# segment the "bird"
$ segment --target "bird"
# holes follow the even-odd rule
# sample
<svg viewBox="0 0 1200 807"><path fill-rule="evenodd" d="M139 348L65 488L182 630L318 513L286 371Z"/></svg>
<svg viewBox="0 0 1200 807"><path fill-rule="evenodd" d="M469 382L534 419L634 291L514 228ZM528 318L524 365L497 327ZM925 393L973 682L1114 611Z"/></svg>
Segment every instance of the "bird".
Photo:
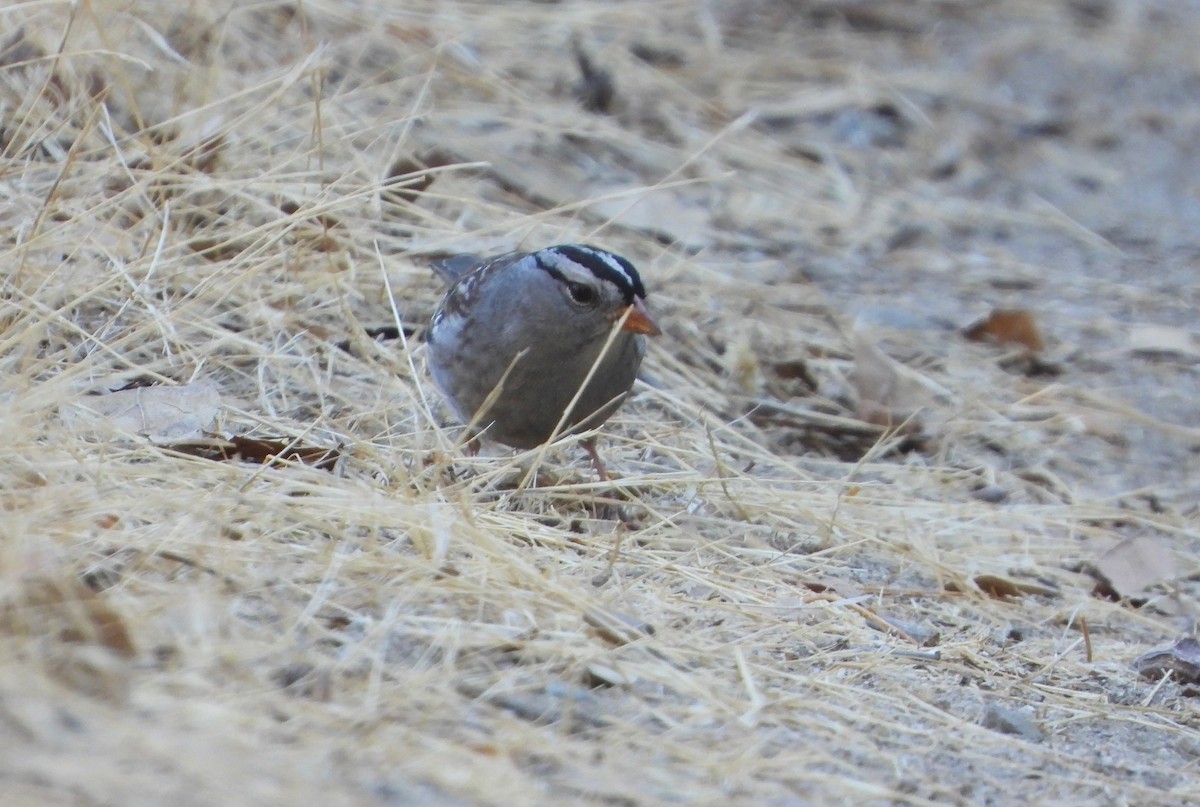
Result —
<svg viewBox="0 0 1200 807"><path fill-rule="evenodd" d="M645 303L646 292L638 272L629 259L588 244L560 244L532 251L515 251L484 258L460 254L432 264L433 271L449 286L426 331L428 365L433 379L461 422L480 425L482 437L519 449L530 449L560 436L598 428L621 406L633 385L646 350L646 337L661 334ZM581 442L602 480L609 477L591 438Z"/></svg>

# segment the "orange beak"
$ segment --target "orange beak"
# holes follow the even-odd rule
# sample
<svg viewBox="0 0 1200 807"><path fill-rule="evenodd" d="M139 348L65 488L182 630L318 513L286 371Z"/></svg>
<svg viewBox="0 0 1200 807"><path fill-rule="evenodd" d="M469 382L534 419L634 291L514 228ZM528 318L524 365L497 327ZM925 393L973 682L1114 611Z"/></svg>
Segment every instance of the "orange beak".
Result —
<svg viewBox="0 0 1200 807"><path fill-rule="evenodd" d="M621 311L618 320L623 322L622 330L633 333L655 336L661 334L659 327L655 324L642 300L635 298L634 303Z"/></svg>

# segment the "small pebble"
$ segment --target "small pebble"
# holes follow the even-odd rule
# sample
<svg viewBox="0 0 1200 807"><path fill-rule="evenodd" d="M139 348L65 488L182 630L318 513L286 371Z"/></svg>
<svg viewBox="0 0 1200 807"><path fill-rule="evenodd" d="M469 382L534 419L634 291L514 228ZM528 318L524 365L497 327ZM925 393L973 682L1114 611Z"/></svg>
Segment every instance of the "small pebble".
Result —
<svg viewBox="0 0 1200 807"><path fill-rule="evenodd" d="M981 723L984 727L1001 733L1020 736L1033 742L1042 742L1044 738L1043 734L1028 714L1022 711L991 703L986 706Z"/></svg>

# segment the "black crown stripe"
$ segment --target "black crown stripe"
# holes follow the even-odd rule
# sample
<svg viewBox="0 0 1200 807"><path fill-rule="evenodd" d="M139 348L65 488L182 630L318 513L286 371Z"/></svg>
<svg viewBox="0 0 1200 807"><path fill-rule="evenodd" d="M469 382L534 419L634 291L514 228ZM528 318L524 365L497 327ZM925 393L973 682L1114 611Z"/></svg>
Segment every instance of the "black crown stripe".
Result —
<svg viewBox="0 0 1200 807"><path fill-rule="evenodd" d="M645 290L638 273L635 268L626 258L590 245L574 244L553 246L547 249L555 251L591 271L595 277L612 283L618 287L622 292L627 304L632 304L635 296L645 299ZM616 269L606 257L617 264L621 270ZM540 260L538 265L547 268Z"/></svg>

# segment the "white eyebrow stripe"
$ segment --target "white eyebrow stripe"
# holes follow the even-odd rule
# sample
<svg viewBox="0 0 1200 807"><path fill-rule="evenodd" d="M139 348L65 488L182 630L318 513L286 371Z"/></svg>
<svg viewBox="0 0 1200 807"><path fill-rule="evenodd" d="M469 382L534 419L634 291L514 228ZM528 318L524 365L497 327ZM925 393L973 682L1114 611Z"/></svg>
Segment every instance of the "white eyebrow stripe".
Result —
<svg viewBox="0 0 1200 807"><path fill-rule="evenodd" d="M630 285L634 285L634 278L631 277L625 267L618 261L612 253L595 250L592 251L595 252L611 267L617 272L626 278Z"/></svg>
<svg viewBox="0 0 1200 807"><path fill-rule="evenodd" d="M592 256L603 262L606 266L625 279L628 285L633 286L634 282L625 268L610 252L582 245L571 245L573 248ZM556 248L556 258L566 261L571 259L565 255L561 255Z"/></svg>
<svg viewBox="0 0 1200 807"><path fill-rule="evenodd" d="M597 247L579 244L561 244L531 253L537 265L560 280L564 280L566 275L576 271L587 271L599 281L611 284L618 289L628 304L632 304L636 297L645 298L645 292L637 272L633 265L620 256Z"/></svg>

